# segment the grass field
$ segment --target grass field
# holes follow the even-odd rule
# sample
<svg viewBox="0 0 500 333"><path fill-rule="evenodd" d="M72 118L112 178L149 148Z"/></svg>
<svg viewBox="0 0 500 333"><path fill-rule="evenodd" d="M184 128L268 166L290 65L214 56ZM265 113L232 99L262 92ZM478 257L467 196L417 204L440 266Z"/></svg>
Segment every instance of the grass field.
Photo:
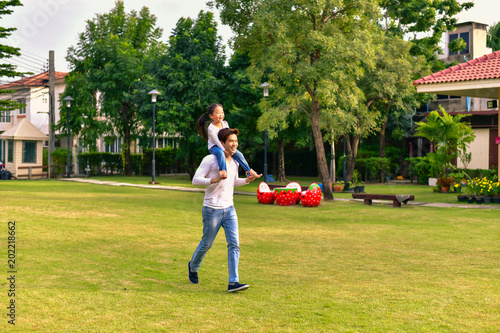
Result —
<svg viewBox="0 0 500 333"><path fill-rule="evenodd" d="M0 181L2 227L0 231L1 246L7 249L8 221L16 221L16 330L52 332L154 332L491 332L500 332L500 215L498 210L435 208L412 206L396 209L389 205L366 206L360 203L340 201L322 203L318 208L260 206L252 196L235 196L235 205L239 216L241 249L240 279L251 286L249 290L235 294L227 294L227 250L222 230L199 271L200 283L192 286L187 279L187 264L201 237L201 209L203 193L194 193L72 183L49 181ZM9 304L7 254L4 249L3 289L0 306L5 310ZM4 314L0 330L12 329Z"/></svg>

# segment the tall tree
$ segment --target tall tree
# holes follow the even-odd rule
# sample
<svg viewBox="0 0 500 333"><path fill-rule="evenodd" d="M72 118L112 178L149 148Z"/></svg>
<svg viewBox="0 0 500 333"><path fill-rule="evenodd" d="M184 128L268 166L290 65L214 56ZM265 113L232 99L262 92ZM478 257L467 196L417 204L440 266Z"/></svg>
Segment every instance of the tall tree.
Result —
<svg viewBox="0 0 500 333"><path fill-rule="evenodd" d="M117 0L114 7L109 13L97 15L94 19L88 20L85 32L81 33L76 47L70 47L66 58L72 69L68 79L65 94L74 97L76 107L71 110L83 116L71 115L72 131L77 134L82 132L82 124L87 124L91 121L99 123L98 130L88 134L95 137L104 134L113 136L117 134L123 137L124 168L127 175L132 175L132 167L130 153L131 144L138 130L140 123L138 116L139 102L147 92L139 89L142 85L141 80L147 79L148 73L145 64L150 57L162 50L162 44L158 40L162 34L162 29L155 27L156 17L152 15L147 7L143 7L139 12L133 10L129 13L125 12L124 1ZM100 121L96 118L98 110L105 118ZM61 115L61 124L67 120L64 111ZM96 102L95 97L100 94L100 100ZM90 127L83 125L83 130Z"/></svg>
<svg viewBox="0 0 500 333"><path fill-rule="evenodd" d="M437 67L441 66L438 61L437 54L442 54L442 50L439 44L444 33L455 28L458 19L455 16L464 10L468 10L474 6L474 2L459 2L459 0L431 1L409 0L382 0L379 5L383 10L384 21L383 22L389 31L398 35L401 37L408 36L412 44L410 51L412 55L424 55L428 61L434 63Z"/></svg>
<svg viewBox="0 0 500 333"><path fill-rule="evenodd" d="M487 47L493 48L492 49L492 51L496 51L500 50L500 21L496 23L489 27L487 39Z"/></svg>
<svg viewBox="0 0 500 333"><path fill-rule="evenodd" d="M8 63L0 63L0 77L14 78L29 73L22 73L17 71L15 65ZM10 15L14 10L10 7L23 6L19 0L11 0L9 1L0 1L0 16L5 15ZM0 44L0 59L8 59L14 56L20 56L20 49L3 44ZM8 100L0 100L0 115L3 115L3 112L13 110L24 105L14 101ZM10 28L0 27L0 39L6 38L11 35L13 31L18 30L15 28ZM12 90L0 90L0 94L12 93Z"/></svg>
<svg viewBox="0 0 500 333"><path fill-rule="evenodd" d="M361 92L357 87L355 79L361 74L360 61L370 59L370 34L378 9L374 3L368 0L324 2L279 0L270 2L227 0L216 0L212 2L221 12L221 20L230 26L236 34L235 42L237 47L242 47L248 50L253 62L252 76L257 83L266 71L270 70L269 81L280 94L286 95L292 86L299 90L292 96L288 96L296 102L283 110L298 110L305 113L309 118L317 155L318 168L323 184L325 200L332 200L333 196L323 140L321 114L339 112L341 105L344 110L356 107L360 100Z"/></svg>
<svg viewBox="0 0 500 333"><path fill-rule="evenodd" d="M188 171L193 175L197 164L197 156L207 155L207 145L194 131L196 120L206 111L206 107L213 103L221 103L223 80L225 73L224 64L225 60L221 38L217 33L217 24L213 17L213 13L201 11L196 20L189 18L180 18L170 37L170 45L167 53L159 58L153 74L158 81L163 94L162 99L158 104L158 130L167 132L180 134L181 153L188 162Z"/></svg>

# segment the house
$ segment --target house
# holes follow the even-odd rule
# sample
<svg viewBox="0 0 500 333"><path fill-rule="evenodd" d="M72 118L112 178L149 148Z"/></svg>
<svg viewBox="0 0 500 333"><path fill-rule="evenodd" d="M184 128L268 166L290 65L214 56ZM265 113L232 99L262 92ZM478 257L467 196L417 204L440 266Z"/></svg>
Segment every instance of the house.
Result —
<svg viewBox="0 0 500 333"><path fill-rule="evenodd" d="M43 133L35 126L25 118L21 118L14 126L0 135L0 158L5 161L5 168L10 171L12 175L17 178L25 177L29 178L34 177L40 177L47 176L42 172L43 160L43 152L42 143L48 139L47 135Z"/></svg>
<svg viewBox="0 0 500 333"><path fill-rule="evenodd" d="M433 93L437 94L437 99L427 105L427 110L420 110L417 114L425 116L428 111L438 110L440 104L450 115L463 114L470 116L466 118L471 124L476 136L475 140L468 149L472 157L470 162L467 166L459 159L456 165L461 168L465 167L473 169L488 169L494 166L499 167L499 149L496 143L496 139L499 135L498 120L498 91L497 86L500 81L500 52L492 52L486 47L487 25L475 22L458 23L456 29L447 33L443 61L448 64L456 60L459 64L415 81L414 83L418 92ZM468 47L457 54L453 54L448 48L448 43L457 38L463 38Z"/></svg>
<svg viewBox="0 0 500 333"><path fill-rule="evenodd" d="M44 150L48 148L49 119L48 115L50 102L49 93L49 71L28 77L6 84L0 86L0 89L7 90L13 90L13 93L5 94L0 95L0 99L7 100L14 100L26 105L17 110L3 112L0 116L0 134L1 134L15 127L20 121L25 119L47 136L43 143ZM55 72L55 106L54 119L55 123L59 122L60 118L60 104L66 86L65 77L69 74L65 72ZM96 144L98 151L105 152L120 153L123 140L117 134L111 137L102 137L97 140ZM85 166L79 166L77 154L87 149L80 144L78 137L70 136L70 145L72 146L73 158L72 164L76 166L77 173L84 172ZM156 147L158 148L177 145L178 139L178 135L168 135L165 133L156 136ZM8 151L8 144L5 140L0 139L0 161L5 161ZM53 147L67 148L67 139L57 133L59 140ZM141 152L141 147L138 139L131 147L132 153L137 153ZM100 93L96 93L97 106L98 105Z"/></svg>
<svg viewBox="0 0 500 333"><path fill-rule="evenodd" d="M1 90L13 90L13 94L2 94L0 97L3 100L13 100L25 104L25 106L19 109L11 111L5 111L0 118L0 133L4 132L12 128L22 119L26 119L42 132L48 135L49 129L49 120L48 116L49 108L49 71L32 76L23 78L19 80L6 84L0 86ZM64 78L69 73L61 72L55 72L55 110L59 110L59 97L63 94L65 87ZM60 121L59 113L55 111L55 122ZM44 147L48 146L48 142L45 142Z"/></svg>

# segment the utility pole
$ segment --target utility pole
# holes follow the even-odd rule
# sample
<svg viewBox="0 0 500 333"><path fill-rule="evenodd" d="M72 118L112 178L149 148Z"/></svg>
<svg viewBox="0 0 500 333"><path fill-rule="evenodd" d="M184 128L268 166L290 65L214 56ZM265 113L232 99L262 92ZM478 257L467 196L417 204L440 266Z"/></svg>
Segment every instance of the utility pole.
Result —
<svg viewBox="0 0 500 333"><path fill-rule="evenodd" d="M54 56L54 52L52 49L49 53L49 114L49 136L48 159L48 179L52 178L51 177L52 160L51 155L54 148L54 143L55 139L53 131L53 125L55 122L55 75Z"/></svg>

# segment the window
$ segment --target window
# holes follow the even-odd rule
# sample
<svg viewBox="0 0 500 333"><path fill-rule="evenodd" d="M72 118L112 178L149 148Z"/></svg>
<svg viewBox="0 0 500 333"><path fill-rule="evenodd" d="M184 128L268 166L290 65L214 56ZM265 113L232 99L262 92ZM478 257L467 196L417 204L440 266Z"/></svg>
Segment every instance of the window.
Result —
<svg viewBox="0 0 500 333"><path fill-rule="evenodd" d="M7 158L7 162L13 162L14 148L14 141L12 140L8 140L8 149Z"/></svg>
<svg viewBox="0 0 500 333"><path fill-rule="evenodd" d="M2 111L0 115L0 122L6 123L10 123L11 121L11 117L10 112L12 111Z"/></svg>
<svg viewBox="0 0 500 333"><path fill-rule="evenodd" d="M25 105L23 106L21 106L19 110L19 114L22 115L22 114L26 114L26 100L24 99L16 101Z"/></svg>
<svg viewBox="0 0 500 333"><path fill-rule="evenodd" d="M5 147L4 140L0 140L0 162L4 162L5 161L4 157L4 153Z"/></svg>
<svg viewBox="0 0 500 333"><path fill-rule="evenodd" d="M35 141L23 141L23 163L36 163L36 150L37 142Z"/></svg>
<svg viewBox="0 0 500 333"><path fill-rule="evenodd" d="M456 39L461 38L463 39L467 46L462 50L458 53L454 53L450 51L449 52L450 55L464 54L468 54L469 52L469 45L470 47L469 38L469 32L465 32L458 34L459 33L451 34L449 36L449 42L451 42Z"/></svg>

